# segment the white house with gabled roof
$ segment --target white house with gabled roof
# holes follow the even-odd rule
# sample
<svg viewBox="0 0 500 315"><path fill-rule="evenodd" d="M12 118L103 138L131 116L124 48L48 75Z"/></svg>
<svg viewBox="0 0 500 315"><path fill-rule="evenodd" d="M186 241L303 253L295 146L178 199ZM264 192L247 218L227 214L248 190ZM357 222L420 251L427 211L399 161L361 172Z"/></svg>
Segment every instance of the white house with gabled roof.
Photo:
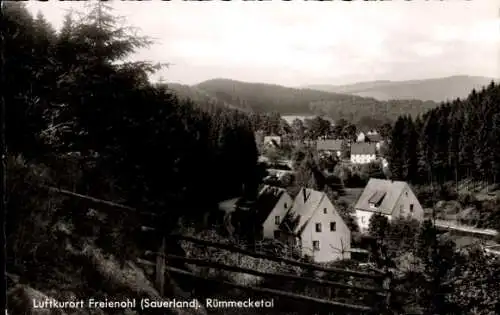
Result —
<svg viewBox="0 0 500 315"><path fill-rule="evenodd" d="M361 232L367 232L371 218L376 213L386 216L390 220L396 217L400 217L408 219L415 219L421 222L424 218L424 211L416 196L408 184L403 181L395 181L371 178L368 182L365 188L354 207L359 228Z"/></svg>
<svg viewBox="0 0 500 315"><path fill-rule="evenodd" d="M288 212L280 226L280 230L283 232L282 238L286 238L289 242L299 247L303 255L311 257L314 262L326 262L350 258L351 240L351 231L325 193L307 188L302 188L294 199L293 205Z"/></svg>

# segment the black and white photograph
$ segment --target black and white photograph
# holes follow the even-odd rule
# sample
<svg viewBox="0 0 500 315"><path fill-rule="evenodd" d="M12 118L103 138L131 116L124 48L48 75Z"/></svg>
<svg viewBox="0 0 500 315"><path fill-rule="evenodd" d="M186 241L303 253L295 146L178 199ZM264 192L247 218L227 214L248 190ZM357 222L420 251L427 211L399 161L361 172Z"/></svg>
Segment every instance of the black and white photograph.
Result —
<svg viewBox="0 0 500 315"><path fill-rule="evenodd" d="M2 305L7 315L302 315L401 315L500 315L500 4L499 0L443 1L297 1L186 1L88 1L0 1L1 202L4 225L2 235L5 296Z"/></svg>

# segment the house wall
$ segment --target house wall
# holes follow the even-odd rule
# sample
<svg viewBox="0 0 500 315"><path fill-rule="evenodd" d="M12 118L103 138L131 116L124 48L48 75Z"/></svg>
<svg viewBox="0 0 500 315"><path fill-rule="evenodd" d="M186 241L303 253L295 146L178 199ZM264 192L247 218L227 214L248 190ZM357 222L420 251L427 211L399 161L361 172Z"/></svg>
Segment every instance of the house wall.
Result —
<svg viewBox="0 0 500 315"><path fill-rule="evenodd" d="M279 225L275 224L275 217L280 216L280 224L288 211L292 206L293 202L292 198L285 192L278 201L273 209L267 218L264 222L262 226L262 234L263 238L270 239L274 239L274 231L279 229ZM286 208L285 206L286 203Z"/></svg>
<svg viewBox="0 0 500 315"><path fill-rule="evenodd" d="M318 207L305 228L301 236L301 248L303 255L311 256L315 262L325 262L350 258L351 238L351 232L332 204L327 198L323 198L323 200ZM313 251L313 241L319 241L319 250ZM330 231L330 222L336 222L336 231ZM316 232L316 223L321 223L322 227L322 232ZM327 214L324 213L324 208L327 208Z"/></svg>
<svg viewBox="0 0 500 315"><path fill-rule="evenodd" d="M319 151L322 155L323 154L327 156L335 156L340 157L342 152L340 151L342 150L321 150Z"/></svg>
<svg viewBox="0 0 500 315"><path fill-rule="evenodd" d="M360 231L360 232L364 233L368 231L369 226L370 222L371 219L374 214L374 212L370 211L359 210L355 210L357 224L358 224ZM389 221L390 219L391 221L391 216L386 215Z"/></svg>
<svg viewBox="0 0 500 315"><path fill-rule="evenodd" d="M374 154L353 154L355 155L351 155L351 162L355 164L366 164L376 160L376 155Z"/></svg>
<svg viewBox="0 0 500 315"><path fill-rule="evenodd" d="M424 219L424 211L416 196L407 184L404 189L396 204L395 208L393 212L393 217L401 217L409 219L412 218L421 221ZM410 212L410 205L413 204L413 212Z"/></svg>
<svg viewBox="0 0 500 315"><path fill-rule="evenodd" d="M355 211L356 215L356 218L358 226L359 226L360 232L366 232L368 229L371 218L373 216L373 212L365 211L361 210L357 210Z"/></svg>

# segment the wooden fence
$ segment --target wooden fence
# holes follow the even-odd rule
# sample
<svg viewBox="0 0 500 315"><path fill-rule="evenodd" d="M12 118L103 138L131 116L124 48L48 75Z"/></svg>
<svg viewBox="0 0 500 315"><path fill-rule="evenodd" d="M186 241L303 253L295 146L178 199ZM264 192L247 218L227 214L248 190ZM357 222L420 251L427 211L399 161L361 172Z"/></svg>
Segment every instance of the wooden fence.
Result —
<svg viewBox="0 0 500 315"><path fill-rule="evenodd" d="M161 239L159 246L155 251L146 251L143 258L138 257L136 261L140 264L151 266L155 268L155 285L159 293L163 296L165 291L165 281L167 273L189 277L199 281L221 285L236 289L279 298L289 299L316 307L320 306L323 311L342 309L349 312L365 314L390 314L391 299L394 292L391 288L391 277L389 273L373 272L364 272L339 268L328 267L316 264L304 262L286 258L281 258L266 254L253 251L229 244L220 243L177 234L167 234L162 232L160 227L152 227L144 226L138 219L137 228L144 233L152 232ZM265 272L198 258L169 255L166 246L167 240L189 242L200 246L216 248L256 258L293 266L312 271L319 271L327 274L344 276L350 278L367 279L373 281L374 286L363 286L317 278L300 276L289 274ZM181 262L185 264L237 273L249 274L267 279L276 279L332 288L347 290L347 292L364 292L372 294L378 304L374 306L352 304L328 299L324 299L268 288L242 285L198 275L193 273L173 266L171 262ZM130 207L52 187L43 187L44 189L64 195L68 197L86 201L95 207L99 207L105 211L112 210L119 210L138 215L140 211Z"/></svg>

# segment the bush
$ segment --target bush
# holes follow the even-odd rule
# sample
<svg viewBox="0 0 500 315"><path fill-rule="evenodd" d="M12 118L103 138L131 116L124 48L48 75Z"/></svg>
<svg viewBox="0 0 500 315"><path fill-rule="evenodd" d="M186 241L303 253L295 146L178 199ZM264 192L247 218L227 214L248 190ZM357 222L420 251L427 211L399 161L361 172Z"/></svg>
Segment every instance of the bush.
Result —
<svg viewBox="0 0 500 315"><path fill-rule="evenodd" d="M421 203L421 205L425 208L431 208L440 200L439 195L437 195L433 189L429 186L417 186L413 188L413 189L418 199Z"/></svg>
<svg viewBox="0 0 500 315"><path fill-rule="evenodd" d="M36 275L41 261L46 260L52 261L58 256L57 247L59 240L57 232L52 229L55 214L61 209L64 200L58 196L40 188L39 186L52 183L47 168L42 165L29 165L21 156L11 157L7 158L7 208L6 221L7 253L7 269L18 271L29 271L28 277Z"/></svg>
<svg viewBox="0 0 500 315"><path fill-rule="evenodd" d="M462 206L466 207L467 206L475 205L477 201L477 200L473 194L469 193L458 194L458 200Z"/></svg>
<svg viewBox="0 0 500 315"><path fill-rule="evenodd" d="M457 200L458 198L458 194L453 184L447 183L448 184L444 184L439 187L438 193L441 199L448 201L453 200Z"/></svg>
<svg viewBox="0 0 500 315"><path fill-rule="evenodd" d="M370 178L386 179L381 163L377 161L376 162L372 162L361 166L360 171L362 179L367 182Z"/></svg>

